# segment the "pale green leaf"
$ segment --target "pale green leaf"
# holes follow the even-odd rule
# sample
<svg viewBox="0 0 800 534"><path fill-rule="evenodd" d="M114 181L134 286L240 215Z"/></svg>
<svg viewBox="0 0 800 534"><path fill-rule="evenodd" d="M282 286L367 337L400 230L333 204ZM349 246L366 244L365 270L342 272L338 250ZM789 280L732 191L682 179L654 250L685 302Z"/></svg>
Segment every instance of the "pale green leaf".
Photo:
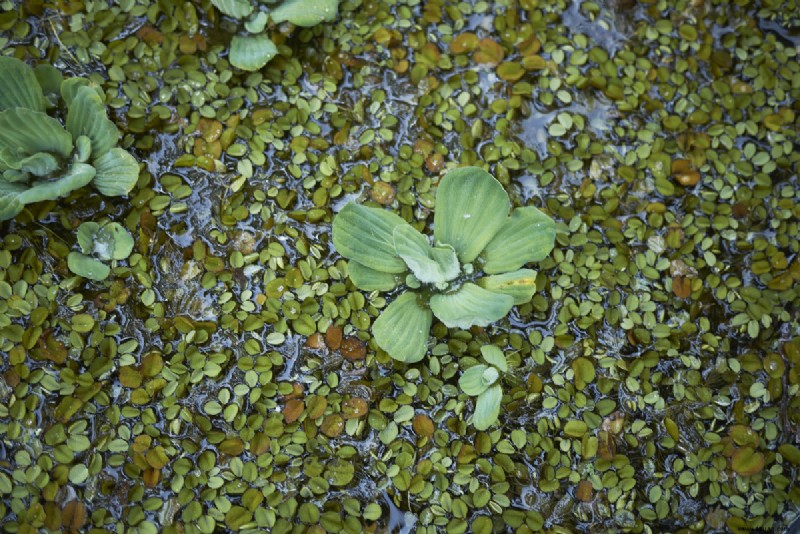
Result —
<svg viewBox="0 0 800 534"><path fill-rule="evenodd" d="M347 203L334 218L332 228L332 238L334 246L341 255L377 271L388 273L404 273L407 269L406 265L396 252L394 246L393 231L398 226L407 224L401 217L389 211L378 208L372 208L354 203Z"/></svg>
<svg viewBox="0 0 800 534"><path fill-rule="evenodd" d="M307 27L314 26L322 22L329 22L334 20L338 14L338 8L339 0L285 0L276 8L270 11L270 16L274 22L279 23L287 21L298 26Z"/></svg>
<svg viewBox="0 0 800 534"><path fill-rule="evenodd" d="M552 219L533 206L515 209L497 234L491 239L482 254L483 262L482 269L488 274L495 274L515 271L527 263L540 261L547 257L554 247L555 237L555 224Z"/></svg>
<svg viewBox="0 0 800 534"><path fill-rule="evenodd" d="M498 370L494 367L488 367L484 371L481 377L481 380L484 385L488 387L495 383L499 379L499 374Z"/></svg>
<svg viewBox="0 0 800 534"><path fill-rule="evenodd" d="M402 362L411 363L420 361L425 355L427 351L427 343L432 320L432 313L424 304L420 296L412 292L406 292L390 303L373 324L372 331L376 343L393 358Z"/></svg>
<svg viewBox="0 0 800 534"><path fill-rule="evenodd" d="M77 241L83 253L87 255L93 253L94 249L94 237L100 230L100 224L90 221L81 224L78 228L76 235Z"/></svg>
<svg viewBox="0 0 800 534"><path fill-rule="evenodd" d="M247 31L252 34L258 34L263 32L269 19L267 14L264 12L258 12L258 13L247 19L244 24Z"/></svg>
<svg viewBox="0 0 800 534"><path fill-rule="evenodd" d="M452 170L442 179L437 191L434 219L434 229L435 245L447 244L453 247L462 263L472 262L481 252L507 220L510 207L508 196L500 183L484 170L476 167L464 167Z"/></svg>
<svg viewBox="0 0 800 534"><path fill-rule="evenodd" d="M66 122L66 129L76 138L85 134L91 141L91 153L95 159L101 157L117 144L119 137L119 133L114 123L107 118L106 108L102 98L91 87L80 87L77 92L69 107Z"/></svg>
<svg viewBox="0 0 800 534"><path fill-rule="evenodd" d="M389 291L395 288L403 279L402 275L380 272L365 266L353 260L348 262L348 275L359 290L370 291L376 290L381 291Z"/></svg>
<svg viewBox="0 0 800 534"><path fill-rule="evenodd" d="M73 147L72 136L64 128L58 120L49 116L42 112L21 108L14 108L0 112L0 150L7 149L9 153L3 151L5 160L7 153L19 159L41 152L46 152L66 158L70 155Z"/></svg>
<svg viewBox="0 0 800 534"><path fill-rule="evenodd" d="M56 105L60 96L60 87L64 79L60 71L51 65L46 63L38 65L34 69L34 74L41 88L46 101L47 107Z"/></svg>
<svg viewBox="0 0 800 534"><path fill-rule="evenodd" d="M486 430L496 422L499 416L502 399L502 388L499 384L495 384L487 389L478 396L476 403L472 421L473 426L478 430Z"/></svg>
<svg viewBox="0 0 800 534"><path fill-rule="evenodd" d="M477 396L484 392L488 387L482 379L484 373L489 367L482 364L478 364L469 368L464 371L459 379L459 387L464 393L470 396Z"/></svg>
<svg viewBox="0 0 800 534"><path fill-rule="evenodd" d="M74 273L85 278L97 281L105 280L110 273L110 268L103 263L93 258L77 252L70 252L67 258L68 268Z"/></svg>
<svg viewBox="0 0 800 534"><path fill-rule="evenodd" d="M494 275L482 278L477 281L478 285L492 292L500 293L512 296L516 305L523 304L529 302L536 290L535 279L536 281L536 272L529 269L521 269L516 271L498 275Z"/></svg>
<svg viewBox="0 0 800 534"><path fill-rule="evenodd" d="M35 182L27 189L19 195L19 201L26 204L51 200L66 196L73 191L82 187L89 183L95 175L95 169L89 165L76 163L69 168L68 173L56 180L44 180Z"/></svg>
<svg viewBox="0 0 800 534"><path fill-rule="evenodd" d="M104 228L112 237L113 244L111 254L111 259L120 260L128 258L133 250L134 242L132 235L121 225L115 222L111 222L104 226Z"/></svg>
<svg viewBox="0 0 800 534"><path fill-rule="evenodd" d="M408 224L404 224L396 226L393 233L395 250L418 280L423 283L442 283L453 279L458 276L460 269L458 260L452 247L447 246L432 248L429 243L428 238Z"/></svg>
<svg viewBox="0 0 800 534"><path fill-rule="evenodd" d="M237 19L241 19L250 15L253 10L253 3L249 0L212 0L212 4L224 14Z"/></svg>
<svg viewBox="0 0 800 534"><path fill-rule="evenodd" d="M28 188L22 184L10 183L0 180L0 221L5 221L13 218L21 212L24 208L24 204L19 201L19 195Z"/></svg>
<svg viewBox="0 0 800 534"><path fill-rule="evenodd" d="M229 57L230 63L234 66L243 70L250 71L255 71L260 69L266 65L278 52L277 48L267 35L264 34L243 36L239 35L232 37Z"/></svg>
<svg viewBox="0 0 800 534"><path fill-rule="evenodd" d="M508 367L505 355L501 349L494 345L485 345L481 347L481 353L485 361L498 369L502 372L507 372Z"/></svg>
<svg viewBox="0 0 800 534"><path fill-rule="evenodd" d="M55 172L59 167L59 161L52 155L45 152L39 152L20 161L19 164L19 170L29 173L38 177L46 176Z"/></svg>
<svg viewBox="0 0 800 534"><path fill-rule="evenodd" d="M448 294L438 294L433 296L430 301L431 308L436 317L440 320L449 328L459 328L466 329L472 326L485 326L502 318L513 308L514 300L511 296L491 292L471 283L466 283L456 291Z"/></svg>
<svg viewBox="0 0 800 534"><path fill-rule="evenodd" d="M123 196L128 194L136 184L139 174L139 165L135 158L126 151L120 148L113 148L100 157L93 160L93 164L97 171L93 184L95 188L103 194L109 196Z"/></svg>
<svg viewBox="0 0 800 534"><path fill-rule="evenodd" d="M91 87L90 82L88 79L80 77L72 77L63 81L60 88L61 96L68 108L71 105L79 90L83 87ZM102 94L98 88L93 88L98 94L102 98Z"/></svg>
<svg viewBox="0 0 800 534"><path fill-rule="evenodd" d="M25 108L35 111L43 112L45 108L45 99L41 88L32 68L23 62L15 58L0 55L0 111L13 108Z"/></svg>

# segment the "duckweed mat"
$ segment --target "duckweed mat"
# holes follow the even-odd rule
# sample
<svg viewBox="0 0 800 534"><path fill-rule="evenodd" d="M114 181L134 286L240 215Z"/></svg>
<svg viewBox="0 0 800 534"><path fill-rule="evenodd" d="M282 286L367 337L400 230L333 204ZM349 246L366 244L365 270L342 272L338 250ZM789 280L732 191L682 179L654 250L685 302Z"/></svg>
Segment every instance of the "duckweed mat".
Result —
<svg viewBox="0 0 800 534"><path fill-rule="evenodd" d="M800 512L800 207L798 113L800 109L800 6L795 2L740 0L478 1L342 0L337 20L306 29L281 24L270 30L279 54L262 69L247 73L228 64L228 45L237 25L206 1L0 0L0 53L90 79L100 89L125 149L141 163L140 179L128 198L107 198L86 187L60 200L36 203L0 227L0 530L11 533L416 532L782 532ZM557 222L556 248L537 268L537 294L488 328L448 329L434 320L427 357L412 366L393 361L371 338L371 324L395 295L356 291L330 239L332 217L350 199L392 210L423 232L430 234L438 180L459 165L482 165L502 183L515 205L536 205ZM82 221L116 220L134 235L133 253L98 283L71 274L66 263ZM479 433L469 422L475 400L458 390L460 367L477 360L486 343L504 349L509 360L499 424Z"/></svg>

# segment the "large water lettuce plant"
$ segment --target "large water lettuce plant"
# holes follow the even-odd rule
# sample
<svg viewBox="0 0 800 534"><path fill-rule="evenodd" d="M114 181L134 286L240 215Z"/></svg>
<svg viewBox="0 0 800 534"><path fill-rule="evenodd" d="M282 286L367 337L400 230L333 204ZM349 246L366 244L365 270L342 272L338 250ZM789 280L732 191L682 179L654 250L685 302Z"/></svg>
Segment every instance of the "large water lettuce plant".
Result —
<svg viewBox="0 0 800 534"><path fill-rule="evenodd" d="M54 67L44 64L34 69L14 58L0 56L0 221L15 217L27 204L60 198L90 183L101 193L112 196L126 195L135 185L139 172L138 163L127 151L116 147L119 137L118 129L107 117L102 95L83 78L64 78ZM65 109L63 121L56 114Z"/></svg>
<svg viewBox="0 0 800 534"><path fill-rule="evenodd" d="M232 38L229 56L231 64L243 70L252 71L258 70L268 63L278 52L277 47L265 32L269 23L277 24L288 22L301 27L311 27L323 22L333 21L338 14L339 0L212 0L213 5L222 13L241 22L243 31Z"/></svg>
<svg viewBox="0 0 800 534"><path fill-rule="evenodd" d="M519 207L510 212L510 200L502 185L487 172L475 166L453 169L443 177L437 189L432 241L397 215L386 210L348 202L333 220L332 240L336 250L348 260L348 276L358 288L368 291L390 291L404 284L409 289L392 301L373 324L372 332L377 344L393 358L405 362L419 362L426 353L430 327L435 316L448 327L466 328L487 325L504 317L514 305L529 302L536 289L536 272L522 266L544 259L554 247L555 225L552 219L533 206Z"/></svg>

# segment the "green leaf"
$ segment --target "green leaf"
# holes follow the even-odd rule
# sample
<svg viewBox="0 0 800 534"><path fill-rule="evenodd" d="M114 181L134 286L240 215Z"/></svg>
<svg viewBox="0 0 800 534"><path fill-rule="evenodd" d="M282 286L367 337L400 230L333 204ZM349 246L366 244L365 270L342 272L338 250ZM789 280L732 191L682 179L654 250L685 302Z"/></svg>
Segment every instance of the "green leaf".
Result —
<svg viewBox="0 0 800 534"><path fill-rule="evenodd" d="M459 379L459 387L464 393L470 396L477 396L484 392L489 387L482 379L484 373L489 367L482 364L478 364L469 368L464 371Z"/></svg>
<svg viewBox="0 0 800 534"><path fill-rule="evenodd" d="M500 183L484 170L476 167L465 167L452 170L443 178L437 190L434 220L434 235L436 245L447 244L453 247L462 263L472 262L481 252L507 220L510 207L508 196Z"/></svg>
<svg viewBox="0 0 800 534"><path fill-rule="evenodd" d="M85 134L91 141L91 152L95 158L101 157L117 144L119 137L119 132L114 123L107 118L105 105L102 98L91 87L80 87L77 92L69 107L66 122L66 129L76 138Z"/></svg>
<svg viewBox="0 0 800 534"><path fill-rule="evenodd" d="M476 402L475 409L472 420L473 426L478 430L486 430L496 422L499 416L502 399L502 388L499 384L495 384L479 395Z"/></svg>
<svg viewBox="0 0 800 534"><path fill-rule="evenodd" d="M425 236L408 224L403 224L395 227L393 234L395 250L419 281L425 283L443 283L457 277L460 271L458 260L452 247L447 246L432 248Z"/></svg>
<svg viewBox="0 0 800 534"><path fill-rule="evenodd" d="M554 247L555 237L555 224L553 220L534 206L516 208L497 234L489 242L482 254L483 262L482 269L488 274L495 274L513 271L518 269L527 263L540 261L547 257Z"/></svg>
<svg viewBox="0 0 800 534"><path fill-rule="evenodd" d="M263 32L269 19L267 14L264 12L258 12L248 19L244 24L247 31L252 34L257 34Z"/></svg>
<svg viewBox="0 0 800 534"><path fill-rule="evenodd" d="M109 196L123 196L128 194L136 184L139 174L139 164L133 156L121 148L113 148L98 158L94 159L93 164L97 171L93 184L95 188L103 194Z"/></svg>
<svg viewBox="0 0 800 534"><path fill-rule="evenodd" d="M509 295L514 298L514 304L518 305L529 302L536 290L535 282L537 273L529 269L522 269L499 275L494 275L481 278L476 282L483 288L493 292Z"/></svg>
<svg viewBox="0 0 800 534"><path fill-rule="evenodd" d="M278 52L277 48L267 35L261 34L257 35L242 36L238 35L232 38L229 56L230 63L236 67L248 71L255 71L260 69L266 65Z"/></svg>
<svg viewBox="0 0 800 534"><path fill-rule="evenodd" d="M49 64L40 64L34 68L34 74L43 92L47 107L51 107L56 105L60 96L60 87L64 79L59 70Z"/></svg>
<svg viewBox="0 0 800 534"><path fill-rule="evenodd" d="M402 362L411 363L420 361L425 355L427 351L427 345L432 319L432 312L425 307L419 295L412 292L406 292L390 303L373 324L372 331L376 343L393 358Z"/></svg>
<svg viewBox="0 0 800 534"><path fill-rule="evenodd" d="M485 345L481 347L481 353L485 361L489 364L497 368L502 372L507 372L508 367L505 355L501 349L494 345Z"/></svg>
<svg viewBox="0 0 800 534"><path fill-rule="evenodd" d="M244 18L250 15L253 10L253 3L249 0L212 0L212 4L225 15L238 19Z"/></svg>
<svg viewBox="0 0 800 534"><path fill-rule="evenodd" d="M78 228L76 235L77 241L83 253L87 255L93 253L94 249L94 237L100 230L100 225L97 223L89 221L81 224Z"/></svg>
<svg viewBox="0 0 800 534"><path fill-rule="evenodd" d="M59 179L50 181L44 180L33 183L31 187L26 190L19 195L19 201L25 204L57 199L66 196L73 191L82 187L89 183L95 175L95 169L90 165L75 163L71 167L67 173Z"/></svg>
<svg viewBox="0 0 800 534"><path fill-rule="evenodd" d="M499 374L498 370L494 367L488 367L482 374L481 380L486 387L490 386L496 382L499 378Z"/></svg>
<svg viewBox="0 0 800 534"><path fill-rule="evenodd" d="M589 359L582 357L578 357L571 364L574 374L575 385L578 390L582 390L586 385L594 381L596 374L594 364Z"/></svg>
<svg viewBox="0 0 800 534"><path fill-rule="evenodd" d="M0 180L0 221L8 220L13 218L21 212L24 208L24 204L19 201L19 195L27 189L27 186L22 184L10 183Z"/></svg>
<svg viewBox="0 0 800 534"><path fill-rule="evenodd" d="M33 69L23 62L15 58L0 55L0 111L13 108L25 108L35 111L43 112L45 108L45 101L42 89L38 82Z"/></svg>
<svg viewBox="0 0 800 534"><path fill-rule="evenodd" d="M39 152L20 161L19 164L18 170L32 174L39 177L46 176L58 170L59 166L58 160L50 154L45 152Z"/></svg>
<svg viewBox="0 0 800 534"><path fill-rule="evenodd" d="M395 288L404 278L400 275L380 272L365 266L353 260L348 263L348 275L359 290L370 291L376 290L381 291L389 291Z"/></svg>
<svg viewBox="0 0 800 534"><path fill-rule="evenodd" d="M270 16L274 22L279 23L286 21L301 27L309 27L314 26L322 22L329 22L334 20L338 14L338 6L339 0L285 0L276 8L270 12Z"/></svg>
<svg viewBox="0 0 800 534"><path fill-rule="evenodd" d="M407 224L401 217L384 209L367 207L354 203L347 203L335 217L332 226L332 238L334 246L341 255L377 271L388 273L404 273L407 269L406 265L396 252L394 246L393 231L398 226Z"/></svg>
<svg viewBox="0 0 800 534"><path fill-rule="evenodd" d="M68 108L71 105L79 90L83 87L90 87L97 91L99 90L90 85L90 81L88 79L79 77L72 77L63 81L60 88L61 96ZM97 95L102 97L102 92Z"/></svg>
<svg viewBox="0 0 800 534"><path fill-rule="evenodd" d="M74 273L85 278L97 281L105 280L110 273L110 268L103 263L93 258L77 252L70 252L67 258L68 268Z"/></svg>
<svg viewBox="0 0 800 534"><path fill-rule="evenodd" d="M472 326L485 326L500 319L506 315L513 306L514 300L511 296L491 292L471 283L466 283L460 288L451 294L437 294L432 297L430 303L431 308L436 317L440 320L449 328L459 328L466 329Z"/></svg>
<svg viewBox="0 0 800 534"><path fill-rule="evenodd" d="M133 250L134 242L133 238L129 232L121 225L115 222L111 222L104 226L104 230L110 233L113 239L113 245L111 253L111 259L120 260L128 258Z"/></svg>
<svg viewBox="0 0 800 534"><path fill-rule="evenodd" d="M72 136L64 128L58 120L49 116L42 112L21 108L15 108L0 112L0 150L6 149L14 156L21 159L43 151L66 158L70 155L73 147ZM6 157L4 150L4 160Z"/></svg>

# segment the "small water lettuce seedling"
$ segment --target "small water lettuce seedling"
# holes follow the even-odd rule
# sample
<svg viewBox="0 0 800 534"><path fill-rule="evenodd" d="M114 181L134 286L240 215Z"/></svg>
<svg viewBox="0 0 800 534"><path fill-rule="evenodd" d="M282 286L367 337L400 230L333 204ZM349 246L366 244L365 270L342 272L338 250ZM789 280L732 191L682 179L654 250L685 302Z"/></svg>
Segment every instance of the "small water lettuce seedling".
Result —
<svg viewBox="0 0 800 534"><path fill-rule="evenodd" d="M333 21L338 14L338 0L212 0L212 4L224 14L243 23L244 32L232 38L229 58L232 65L246 71L256 71L268 63L277 54L278 49L268 35L264 33L268 23L278 24L288 22L301 27L311 27L323 22Z"/></svg>
<svg viewBox="0 0 800 534"><path fill-rule="evenodd" d="M477 364L465 370L459 379L459 386L464 393L470 396L477 397L472 422L473 426L478 430L486 430L498 420L502 398L502 388L500 382L501 374L507 372L508 368L505 356L501 349L493 345L486 345L481 348L481 353L486 364Z"/></svg>
<svg viewBox="0 0 800 534"><path fill-rule="evenodd" d="M427 340L434 315L449 328L468 328L475 325L485 326L504 317L514 305L529 302L535 291L536 271L522 268L526 263L544 260L555 245L555 222L534 206L518 207L510 212L510 200L502 185L487 172L477 167L465 167L452 170L443 177L437 189L432 245L428 238L391 211L351 203L346 204L333 221L332 238L336 250L349 260L348 273L354 284L364 291L390 291L403 284L410 289L391 302L374 323L372 333L378 345L396 360L410 363L422 360L427 350Z"/></svg>
<svg viewBox="0 0 800 534"><path fill-rule="evenodd" d="M0 222L15 217L27 204L60 198L91 182L101 193L111 196L124 196L135 186L140 169L137 162L127 151L116 147L120 135L115 125L107 117L102 93L90 86L88 80L76 77L66 79L52 66L45 64L33 68L14 58L0 56ZM47 112L58 112L67 109L63 121Z"/></svg>
<svg viewBox="0 0 800 534"><path fill-rule="evenodd" d="M132 252L134 243L133 238L129 232L119 224L114 222L108 222L102 225L94 222L85 222L80 225L77 234L78 243L82 253L71 251L67 257L69 270L80 276L97 281L104 280L110 273L110 268L105 262L121 260L126 259Z"/></svg>

